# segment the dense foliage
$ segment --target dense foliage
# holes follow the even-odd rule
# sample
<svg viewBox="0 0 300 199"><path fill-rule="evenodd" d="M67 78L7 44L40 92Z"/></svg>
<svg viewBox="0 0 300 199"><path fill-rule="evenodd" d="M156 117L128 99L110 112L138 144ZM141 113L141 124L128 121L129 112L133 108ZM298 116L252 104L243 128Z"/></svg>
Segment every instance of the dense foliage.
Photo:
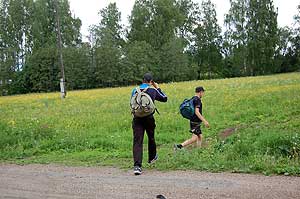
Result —
<svg viewBox="0 0 300 199"><path fill-rule="evenodd" d="M130 16L128 27L124 27L121 23L121 14L114 2L98 12L101 18L100 22L90 27L89 42L83 42L80 32L81 20L71 13L68 0L0 0L0 95L6 95L33 92L59 91L59 80L61 76L60 64L57 47L58 17L59 15L66 78L68 90L104 87L110 87L135 84L139 82L142 74L149 71L153 73L157 81L164 82L169 82L212 78L261 75L299 70L300 64L299 54L300 50L300 4L296 13L293 27L278 27L277 20L277 11L272 0L230 0L231 7L225 18L225 24L224 35L217 21L215 5L209 0L203 0L201 6L191 0L136 0Z"/></svg>

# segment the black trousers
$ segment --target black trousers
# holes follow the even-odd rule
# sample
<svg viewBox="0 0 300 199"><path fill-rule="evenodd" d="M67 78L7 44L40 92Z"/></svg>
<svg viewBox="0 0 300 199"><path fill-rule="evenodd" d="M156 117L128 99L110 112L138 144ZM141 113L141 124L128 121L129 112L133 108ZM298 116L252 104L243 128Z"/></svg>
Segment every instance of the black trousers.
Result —
<svg viewBox="0 0 300 199"><path fill-rule="evenodd" d="M147 117L141 118L133 118L132 126L133 130L133 152L134 166L138 166L140 167L142 166L143 152L143 143L144 135L145 131L146 131L148 138L148 160L150 161L155 157L156 153L156 145L154 136L155 126L156 128L154 116L152 115Z"/></svg>

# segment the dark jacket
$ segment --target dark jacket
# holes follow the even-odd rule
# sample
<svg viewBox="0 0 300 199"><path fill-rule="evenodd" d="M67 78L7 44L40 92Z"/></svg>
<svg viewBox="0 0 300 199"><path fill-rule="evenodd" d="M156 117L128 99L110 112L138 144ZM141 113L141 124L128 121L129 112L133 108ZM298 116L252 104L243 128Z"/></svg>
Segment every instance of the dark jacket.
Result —
<svg viewBox="0 0 300 199"><path fill-rule="evenodd" d="M149 87L149 85L145 83L144 83L139 86L142 91L144 90L142 89L148 88L146 92L151 98L153 101L154 102L156 100L162 102L167 102L167 96L162 92L160 88L157 89ZM132 93L131 97L136 93L136 89L135 87L132 91Z"/></svg>

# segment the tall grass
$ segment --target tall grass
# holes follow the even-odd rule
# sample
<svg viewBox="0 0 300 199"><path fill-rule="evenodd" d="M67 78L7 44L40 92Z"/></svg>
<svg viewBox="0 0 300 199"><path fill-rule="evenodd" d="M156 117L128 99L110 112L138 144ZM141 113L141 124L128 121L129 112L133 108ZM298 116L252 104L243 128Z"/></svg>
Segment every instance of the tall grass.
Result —
<svg viewBox="0 0 300 199"><path fill-rule="evenodd" d="M155 116L157 125L156 136L160 161L154 167L158 169L191 169L213 171L256 172L268 174L274 173L300 175L300 73L295 73L260 77L237 78L217 80L195 81L178 83L162 84L161 88L168 96L168 103L156 103L161 114ZM132 166L132 140L131 117L129 107L129 99L131 91L134 87L127 87L123 88L101 89L69 92L67 98L63 100L60 99L59 93L23 95L0 98L0 161L22 163L47 163L51 162L75 165L114 165L120 167L128 168ZM203 128L203 132L206 142L206 147L198 149L194 148L174 153L172 147L174 143L179 143L190 137L188 120L183 119L178 112L178 108L183 99L190 97L194 94L194 88L201 85L205 87L206 91L203 101L203 112L212 127L208 129ZM229 128L234 128L238 129L233 134L224 140L219 138L220 131ZM144 158L147 159L147 139L145 135L145 149ZM144 166L149 167L144 160Z"/></svg>

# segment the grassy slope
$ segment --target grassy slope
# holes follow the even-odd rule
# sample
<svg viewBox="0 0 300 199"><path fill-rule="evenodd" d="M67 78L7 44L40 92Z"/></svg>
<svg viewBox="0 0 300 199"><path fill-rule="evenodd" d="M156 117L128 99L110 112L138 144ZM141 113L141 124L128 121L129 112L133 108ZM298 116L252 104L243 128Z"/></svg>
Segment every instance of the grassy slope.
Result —
<svg viewBox="0 0 300 199"><path fill-rule="evenodd" d="M272 173L300 174L300 93L300 73L293 73L272 76L239 78L204 81L195 81L160 85L168 96L168 103L156 103L161 115L156 115L157 127L156 136L160 161L154 167L158 169L191 169L215 171L255 172ZM131 117L129 109L129 98L132 87L103 89L69 92L65 100L61 100L58 93L44 94L35 94L5 97L0 97L0 161L5 161L21 163L47 163L51 162L75 165L113 165L128 168L132 166L132 140ZM172 147L174 143L179 143L190 137L188 121L182 118L178 112L178 107L182 100L192 96L195 87L200 85L205 86L206 94L203 100L203 112L210 124L210 129L203 128L203 132L208 144L206 148L185 150L174 154ZM238 127L237 131L225 140L218 139L219 132L230 127ZM147 157L147 139L145 139L144 167L148 167L146 163Z"/></svg>

